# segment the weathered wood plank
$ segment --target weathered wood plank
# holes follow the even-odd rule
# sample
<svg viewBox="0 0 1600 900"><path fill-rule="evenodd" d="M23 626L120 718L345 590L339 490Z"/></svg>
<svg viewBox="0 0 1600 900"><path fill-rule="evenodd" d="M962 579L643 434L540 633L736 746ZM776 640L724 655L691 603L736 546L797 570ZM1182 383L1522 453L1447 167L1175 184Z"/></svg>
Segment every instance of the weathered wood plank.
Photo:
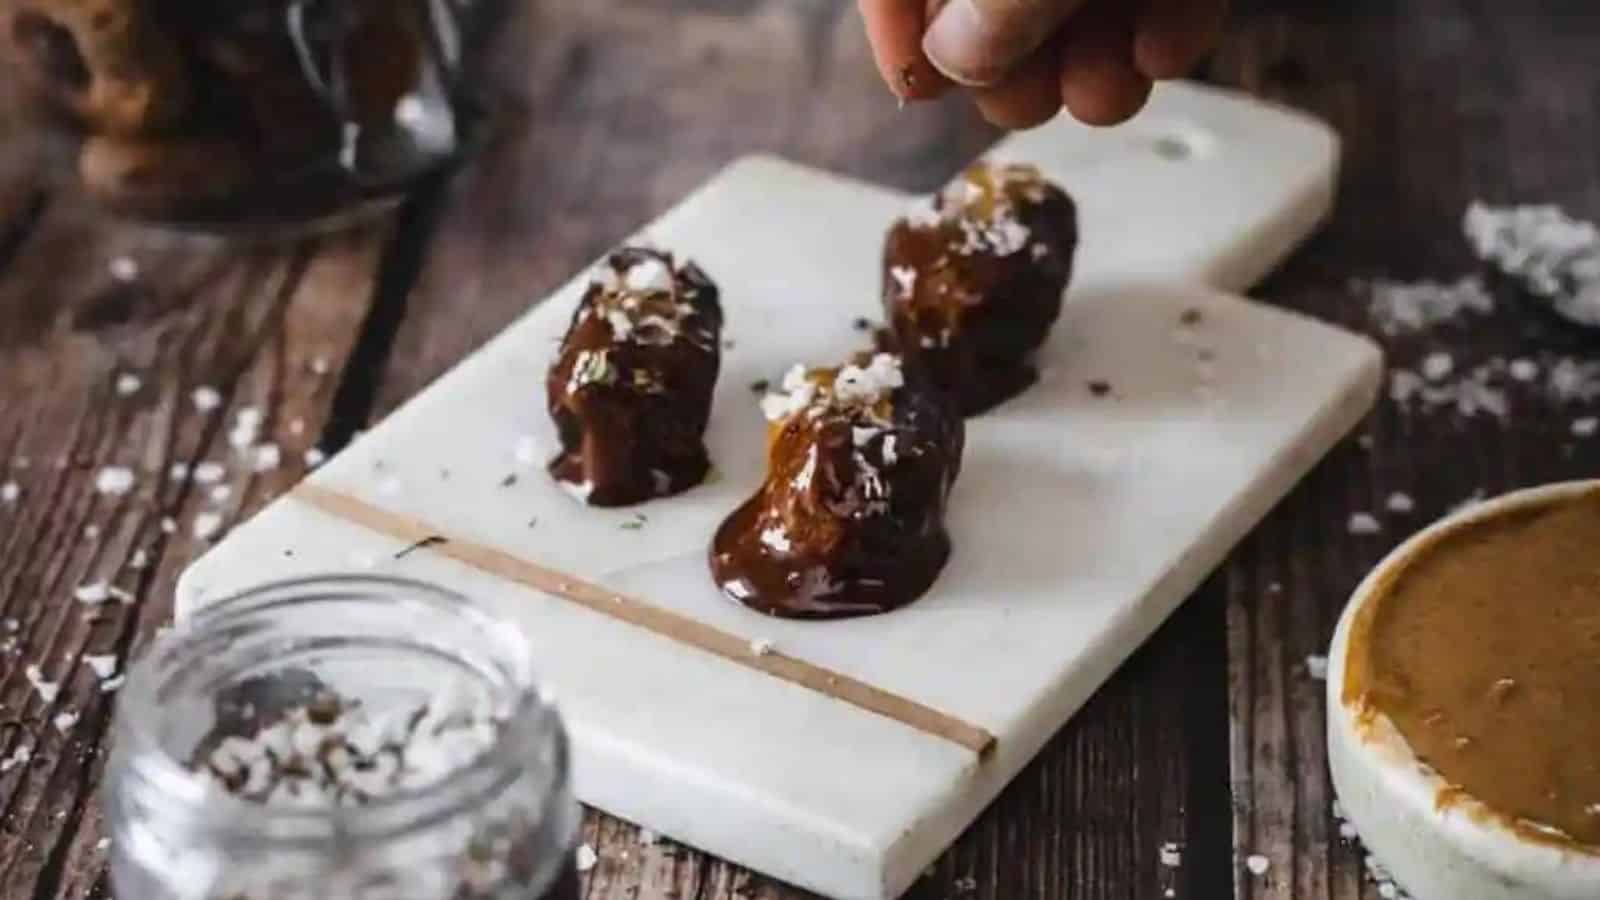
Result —
<svg viewBox="0 0 1600 900"><path fill-rule="evenodd" d="M123 661L170 618L172 589L178 571L208 544L195 530L214 514L221 529L300 477L302 450L319 435L333 394L332 369L342 363L365 312L381 232L252 253L165 239L103 224L65 200L47 204L0 275L0 341L7 364L0 372L0 481L17 485L18 498L0 505L0 613L6 650L0 657L0 717L19 724L0 733L0 758L28 745L33 759L0 776L0 892L7 896L84 896L99 879L104 855L93 791L100 777L114 695L103 694L84 657L109 654ZM256 454L229 446L230 427L247 407L262 412L261 441L279 444L283 463L257 472ZM90 608L73 597L79 585L113 583L131 599ZM171 478L174 463L193 468L207 460L224 464L227 474L214 485ZM131 472L133 488L120 496L96 489L106 466ZM25 674L31 663L61 687L59 696L46 703ZM203 385L219 392L216 408L198 409L192 392ZM112 275L111 260L130 260L140 271L131 282Z"/></svg>
<svg viewBox="0 0 1600 900"><path fill-rule="evenodd" d="M1242 13L1212 71L1221 79L1302 106L1327 118L1346 138L1346 162L1339 210L1325 234L1261 289L1262 296L1369 331L1364 295L1347 284L1351 278L1453 279L1477 270L1458 226L1466 205L1475 197L1494 202L1558 202L1580 216L1600 214L1595 155L1581 150L1600 127L1592 101L1600 82L1589 61L1600 20L1571 4L1553 2L1512 9L1430 0L1405 7L1359 3L1339 13L1279 12L1275 3ZM1508 420L1402 411L1386 400L1364 430L1371 448L1353 441L1333 454L1245 543L1226 566L1231 736L1238 899L1352 900L1378 895L1362 874L1362 849L1339 836L1326 768L1323 685L1307 672L1307 656L1324 654L1339 612L1353 587L1387 549L1469 496L1593 473L1600 450L1571 436L1570 423L1582 406L1554 404L1536 388L1512 388ZM1526 314L1512 292L1501 290L1499 313L1415 335L1386 339L1391 365L1415 369L1428 352L1449 352L1461 370L1493 358L1573 353L1592 358L1592 342ZM1353 537L1346 526L1353 512L1374 512L1385 526L1379 536ZM1415 498L1416 511L1403 516L1383 509L1393 491ZM1258 877L1241 864L1251 853L1264 855L1271 866Z"/></svg>

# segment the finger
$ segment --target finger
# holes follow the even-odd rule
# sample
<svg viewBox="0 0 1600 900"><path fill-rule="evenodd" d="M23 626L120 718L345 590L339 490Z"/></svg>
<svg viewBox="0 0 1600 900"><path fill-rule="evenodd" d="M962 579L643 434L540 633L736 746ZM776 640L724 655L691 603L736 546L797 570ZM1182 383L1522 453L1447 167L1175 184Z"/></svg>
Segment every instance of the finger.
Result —
<svg viewBox="0 0 1600 900"><path fill-rule="evenodd" d="M993 86L1000 82L1058 31L1059 27L1084 4L1085 0L949 0L932 20L922 43L925 54L934 66L952 80L970 86Z"/></svg>
<svg viewBox="0 0 1600 900"><path fill-rule="evenodd" d="M1137 20L1134 42L1134 59L1137 69L1148 78L1155 80L1177 78L1189 72L1216 43L1226 18L1228 0L1150 0Z"/></svg>
<svg viewBox="0 0 1600 900"><path fill-rule="evenodd" d="M921 48L921 41L927 20L923 0L859 0L859 6L877 67L892 92L903 100L926 99L936 96L948 86L948 81L930 65Z"/></svg>
<svg viewBox="0 0 1600 900"><path fill-rule="evenodd" d="M1132 23L1119 15L1096 14L1071 22L1062 52L1060 75L1060 90L1064 104L1075 117L1087 124L1099 126L1115 125L1130 118L1143 107L1152 89L1152 81L1134 67L1131 48Z"/></svg>
<svg viewBox="0 0 1600 900"><path fill-rule="evenodd" d="M1011 130L1021 130L1035 127L1052 119L1061 107L1062 99L1059 81L1060 57L1059 43L1051 43L1040 49L1014 74L999 85L974 90L976 102L985 119L997 126Z"/></svg>

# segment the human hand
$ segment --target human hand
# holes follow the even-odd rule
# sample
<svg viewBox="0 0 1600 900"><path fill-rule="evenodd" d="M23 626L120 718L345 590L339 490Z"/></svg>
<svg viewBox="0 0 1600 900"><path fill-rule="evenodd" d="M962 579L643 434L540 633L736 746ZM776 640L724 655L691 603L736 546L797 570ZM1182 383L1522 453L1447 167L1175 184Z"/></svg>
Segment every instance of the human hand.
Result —
<svg viewBox="0 0 1600 900"><path fill-rule="evenodd" d="M953 82L970 89L984 117L1011 130L1032 127L1051 119L1063 106L1084 123L1108 126L1126 120L1142 108L1156 80L1180 77L1196 64L1218 39L1228 0L858 0L878 67L894 93L903 100L929 99L943 93Z"/></svg>

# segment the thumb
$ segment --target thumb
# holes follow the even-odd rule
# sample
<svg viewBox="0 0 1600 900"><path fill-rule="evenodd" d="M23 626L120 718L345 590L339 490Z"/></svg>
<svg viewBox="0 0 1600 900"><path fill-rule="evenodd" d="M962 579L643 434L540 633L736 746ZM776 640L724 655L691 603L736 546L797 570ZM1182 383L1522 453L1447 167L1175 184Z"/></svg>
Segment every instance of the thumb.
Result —
<svg viewBox="0 0 1600 900"><path fill-rule="evenodd" d="M1085 0L929 0L929 12L940 7L923 39L923 50L934 67L954 81L970 86L990 86L1001 81L1058 30L1061 25L1084 4Z"/></svg>

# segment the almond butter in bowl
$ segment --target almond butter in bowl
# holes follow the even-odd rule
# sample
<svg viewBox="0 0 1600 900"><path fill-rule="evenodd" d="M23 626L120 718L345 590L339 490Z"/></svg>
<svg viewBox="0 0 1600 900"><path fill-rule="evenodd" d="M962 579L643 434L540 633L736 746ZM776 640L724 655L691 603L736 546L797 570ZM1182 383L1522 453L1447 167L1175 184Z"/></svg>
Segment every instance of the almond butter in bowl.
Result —
<svg viewBox="0 0 1600 900"><path fill-rule="evenodd" d="M1340 803L1372 854L1416 900L1572 900L1600 897L1600 482L1575 482L1532 488L1475 506L1426 529L1397 549L1359 586L1340 620L1329 654L1328 729L1330 764Z"/></svg>

